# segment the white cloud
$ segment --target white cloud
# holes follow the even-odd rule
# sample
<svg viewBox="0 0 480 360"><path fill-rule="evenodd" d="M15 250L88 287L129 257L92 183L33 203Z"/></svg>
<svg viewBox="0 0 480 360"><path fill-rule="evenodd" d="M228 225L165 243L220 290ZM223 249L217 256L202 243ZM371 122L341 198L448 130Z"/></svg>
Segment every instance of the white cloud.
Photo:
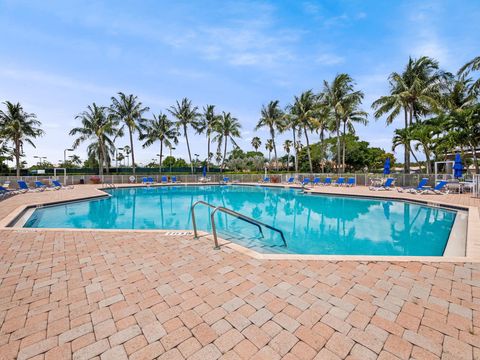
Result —
<svg viewBox="0 0 480 360"><path fill-rule="evenodd" d="M331 53L324 53L317 56L316 61L318 64L322 65L326 65L328 66L341 64L345 62L345 58L341 56Z"/></svg>

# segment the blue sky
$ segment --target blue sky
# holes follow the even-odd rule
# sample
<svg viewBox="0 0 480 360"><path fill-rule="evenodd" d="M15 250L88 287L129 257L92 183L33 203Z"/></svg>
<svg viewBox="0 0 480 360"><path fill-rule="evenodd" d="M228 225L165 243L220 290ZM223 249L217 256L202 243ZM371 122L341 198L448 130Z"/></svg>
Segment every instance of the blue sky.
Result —
<svg viewBox="0 0 480 360"><path fill-rule="evenodd" d="M478 0L435 1L377 1L355 0L302 1L45 1L0 0L0 31L3 35L0 55L0 101L22 102L26 111L37 113L47 135L37 141L37 149L26 148L28 162L33 163L33 155L46 156L53 163L63 158L63 150L74 142L67 132L78 123L73 118L91 103L109 105L111 96L120 91L136 94L156 114L186 96L201 108L206 104L216 104L218 110L229 111L241 121L243 128L239 145L249 150L252 136L268 137L267 131L253 131L262 104L277 98L285 107L294 96L307 89L320 90L324 79L331 80L337 73L348 72L365 93L364 109L370 111L371 102L388 91L387 77L393 71L401 71L409 56L434 56L445 70L455 71L467 61L479 55L480 7ZM371 117L368 127L358 127L357 135L375 145L390 151L393 129L402 125L400 120L387 128L383 119L376 121ZM137 157L139 162L149 162L158 151L157 147L141 149L137 140ZM204 137L192 136L192 152L207 156ZM183 141L177 146L176 155L186 158L186 145ZM75 152L85 159L84 146ZM119 145L127 144L127 138L120 140ZM287 137L278 136L279 143Z"/></svg>

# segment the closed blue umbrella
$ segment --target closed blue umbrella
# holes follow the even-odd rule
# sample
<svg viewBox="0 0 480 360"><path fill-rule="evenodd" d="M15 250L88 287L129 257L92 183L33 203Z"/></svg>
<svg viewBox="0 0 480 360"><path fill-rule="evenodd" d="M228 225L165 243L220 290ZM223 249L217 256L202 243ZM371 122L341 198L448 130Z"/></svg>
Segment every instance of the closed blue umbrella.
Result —
<svg viewBox="0 0 480 360"><path fill-rule="evenodd" d="M207 171L206 166L203 166L202 174L204 178L205 176L206 178Z"/></svg>
<svg viewBox="0 0 480 360"><path fill-rule="evenodd" d="M454 176L455 178L459 178L463 176L463 165L461 159L461 157L459 153L456 153L455 157L454 168L453 166L454 172Z"/></svg>
<svg viewBox="0 0 480 360"><path fill-rule="evenodd" d="M383 170L383 174L388 175L386 174L390 174L390 166L391 166L390 162L390 158L386 158L386 159Z"/></svg>

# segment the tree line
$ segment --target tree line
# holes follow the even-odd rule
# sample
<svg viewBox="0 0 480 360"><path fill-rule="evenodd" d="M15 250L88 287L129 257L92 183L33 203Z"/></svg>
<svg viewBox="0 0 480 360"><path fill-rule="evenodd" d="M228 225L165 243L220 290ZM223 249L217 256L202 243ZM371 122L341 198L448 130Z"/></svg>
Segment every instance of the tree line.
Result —
<svg viewBox="0 0 480 360"><path fill-rule="evenodd" d="M431 172L433 161L444 159L454 151L471 154L477 174L479 167L476 151L480 144L480 107L479 103L480 79L472 77L480 68L480 56L471 60L454 73L442 70L435 59L424 56L417 59L410 58L402 71L391 73L388 79L390 92L374 101L372 105L374 119L385 117L388 126L397 118L404 118L404 127L395 130L392 142L392 151L401 146L404 150L404 172L410 172L412 156L418 164L416 152L421 151L425 154L425 172ZM192 129L196 135L204 135L206 139L207 155L205 163L209 171L213 159L219 164L222 172L226 167L229 142L233 147L230 157L240 148L237 143L242 127L238 119L229 112L218 112L215 105L206 105L201 110L186 97L163 111L146 116L150 110L134 95L120 92L111 99L110 106L101 106L93 103L75 117L81 124L70 130L69 135L76 137L71 147L76 148L81 144L88 142L87 155L98 163L99 172L109 171L110 163L124 154L119 154L114 142L121 137L128 136L130 145L126 154L131 157L132 170L135 174L135 138L141 141L143 148L159 143L160 169L165 148L174 148L181 136L185 139L190 167L193 173L193 165L189 134ZM283 149L287 155L286 163L290 165L290 156L293 150L294 169L298 172L302 153L306 153L307 168L311 173L319 165L322 171L328 166L338 172L345 172L349 165L347 148L355 137L355 126L368 124L368 114L362 107L364 92L356 88L356 84L350 75L341 72L331 81L324 81L321 91L308 90L293 98L293 102L282 107L277 99L262 106L255 130L266 128L270 134L264 145L269 154L268 159L269 166L278 170L281 165L278 156L277 134L290 133L292 137L283 143ZM33 140L45 134L35 114L25 112L21 104L5 101L5 110L0 110L0 160L14 157L18 176L20 172L24 142L34 146ZM256 135L250 142L256 153L262 146L262 139ZM228 166L235 167L235 162L230 161ZM211 151L216 143L216 151Z"/></svg>

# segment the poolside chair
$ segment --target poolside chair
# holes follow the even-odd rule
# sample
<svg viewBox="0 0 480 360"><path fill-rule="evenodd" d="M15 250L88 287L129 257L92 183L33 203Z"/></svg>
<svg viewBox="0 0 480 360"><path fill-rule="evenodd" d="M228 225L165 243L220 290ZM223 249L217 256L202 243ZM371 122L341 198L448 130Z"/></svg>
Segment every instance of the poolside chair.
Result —
<svg viewBox="0 0 480 360"><path fill-rule="evenodd" d="M319 185L321 183L321 179L319 177L315 177L312 183L313 185L314 186Z"/></svg>
<svg viewBox="0 0 480 360"><path fill-rule="evenodd" d="M304 186L310 183L310 179L308 178L304 178L302 182L302 186Z"/></svg>
<svg viewBox="0 0 480 360"><path fill-rule="evenodd" d="M20 191L14 190L9 189L3 186L0 186L0 200L2 200L10 196L15 195L19 193L20 193Z"/></svg>
<svg viewBox="0 0 480 360"><path fill-rule="evenodd" d="M177 179L177 178L176 176L172 176L171 179L171 183L181 183L181 181Z"/></svg>
<svg viewBox="0 0 480 360"><path fill-rule="evenodd" d="M356 185L356 182L354 177L351 177L347 179L347 183L345 185L348 187L352 187Z"/></svg>
<svg viewBox="0 0 480 360"><path fill-rule="evenodd" d="M284 183L289 184L293 184L294 182L294 177L291 177Z"/></svg>
<svg viewBox="0 0 480 360"><path fill-rule="evenodd" d="M345 185L345 178L341 177L339 177L336 181L336 182L332 184L335 186L341 186Z"/></svg>
<svg viewBox="0 0 480 360"><path fill-rule="evenodd" d="M221 182L221 183L226 184L230 182L230 181L229 177L224 177L222 181Z"/></svg>
<svg viewBox="0 0 480 360"><path fill-rule="evenodd" d="M407 187L397 188L397 191L400 192L406 192L410 193L417 194L424 190L425 190L426 187L428 182L428 178L422 178L419 183L417 187Z"/></svg>
<svg viewBox="0 0 480 360"><path fill-rule="evenodd" d="M42 189L30 188L26 182L22 180L18 180L17 182L19 186L19 189L23 191L24 192L34 192L43 191Z"/></svg>
<svg viewBox="0 0 480 360"><path fill-rule="evenodd" d="M161 179L161 183L167 183L168 181L167 176L162 176Z"/></svg>
<svg viewBox="0 0 480 360"><path fill-rule="evenodd" d="M270 182L270 178L268 177L264 177L263 180L259 181L262 183L269 183Z"/></svg>
<svg viewBox="0 0 480 360"><path fill-rule="evenodd" d="M391 190L394 186L395 178L387 178L383 184L375 185L370 186L369 189L373 191L378 191Z"/></svg>
<svg viewBox="0 0 480 360"><path fill-rule="evenodd" d="M154 184L155 182L156 181L152 178L154 177L147 177L147 180L149 184Z"/></svg>
<svg viewBox="0 0 480 360"><path fill-rule="evenodd" d="M425 189L420 192L422 194L435 194L439 195L448 194L449 192L446 186L448 182L446 181L439 181L437 185L435 187L431 188L423 188Z"/></svg>
<svg viewBox="0 0 480 360"><path fill-rule="evenodd" d="M51 180L51 182L53 186L58 188L59 189L72 189L74 188L73 185L67 186L62 185L59 180Z"/></svg>
<svg viewBox="0 0 480 360"><path fill-rule="evenodd" d="M34 181L35 188L39 190L40 191L49 190L58 190L58 188L52 186L48 186L41 181Z"/></svg>
<svg viewBox="0 0 480 360"><path fill-rule="evenodd" d="M327 177L322 184L322 185L326 186L330 186L332 183L332 179L329 177Z"/></svg>
<svg viewBox="0 0 480 360"><path fill-rule="evenodd" d="M147 177L143 177L142 179L142 183L145 184L149 183L148 182Z"/></svg>

